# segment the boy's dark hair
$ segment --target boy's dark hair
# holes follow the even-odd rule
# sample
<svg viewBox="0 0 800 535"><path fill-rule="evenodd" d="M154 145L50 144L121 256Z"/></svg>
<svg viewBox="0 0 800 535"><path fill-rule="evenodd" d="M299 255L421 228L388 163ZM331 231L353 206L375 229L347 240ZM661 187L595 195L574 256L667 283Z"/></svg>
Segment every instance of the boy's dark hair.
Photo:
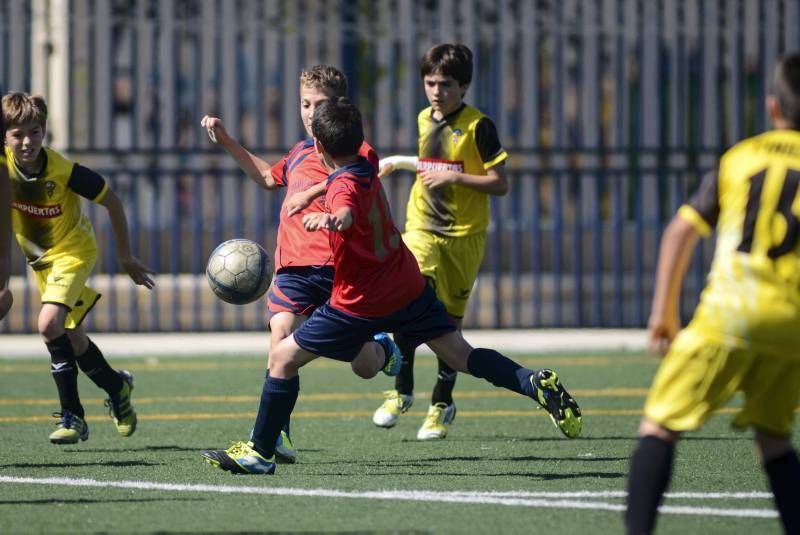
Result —
<svg viewBox="0 0 800 535"><path fill-rule="evenodd" d="M43 97L22 92L11 92L2 97L2 111L6 129L10 129L28 123L35 123L45 128L47 119L47 106Z"/></svg>
<svg viewBox="0 0 800 535"><path fill-rule="evenodd" d="M420 73L423 80L425 76L437 73L454 78L462 87L471 83L473 67L473 56L471 51L467 46L459 44L440 44L429 49L422 58L420 64Z"/></svg>
<svg viewBox="0 0 800 535"><path fill-rule="evenodd" d="M783 57L775 68L771 91L774 97L776 98L782 114L786 120L790 122L794 128L800 128L800 52L794 52Z"/></svg>
<svg viewBox="0 0 800 535"><path fill-rule="evenodd" d="M309 69L302 70L300 76L300 85L318 89L326 93L331 97L343 97L347 96L348 90L347 80L344 74L336 68L328 65L317 65Z"/></svg>
<svg viewBox="0 0 800 535"><path fill-rule="evenodd" d="M313 136L318 140L326 152L334 157L345 157L357 154L364 140L362 120L360 112L346 97L336 97L320 103L314 110L311 128Z"/></svg>

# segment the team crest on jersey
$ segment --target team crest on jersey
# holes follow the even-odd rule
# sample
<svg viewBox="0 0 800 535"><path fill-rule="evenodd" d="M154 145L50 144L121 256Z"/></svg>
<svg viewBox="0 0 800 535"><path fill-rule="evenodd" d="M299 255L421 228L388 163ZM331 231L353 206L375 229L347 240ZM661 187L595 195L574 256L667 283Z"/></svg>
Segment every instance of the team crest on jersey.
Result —
<svg viewBox="0 0 800 535"><path fill-rule="evenodd" d="M460 138L463 134L463 132L458 128L457 128L453 130L452 137L452 141L453 145L459 144L458 143L460 139Z"/></svg>
<svg viewBox="0 0 800 535"><path fill-rule="evenodd" d="M47 193L48 198L52 198L56 188L56 186L55 182L49 180L45 182L44 187Z"/></svg>

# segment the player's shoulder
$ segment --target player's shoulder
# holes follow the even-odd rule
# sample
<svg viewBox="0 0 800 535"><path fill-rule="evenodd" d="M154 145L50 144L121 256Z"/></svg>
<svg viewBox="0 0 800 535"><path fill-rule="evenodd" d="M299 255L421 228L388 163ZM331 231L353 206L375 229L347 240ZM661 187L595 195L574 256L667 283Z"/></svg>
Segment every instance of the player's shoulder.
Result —
<svg viewBox="0 0 800 535"><path fill-rule="evenodd" d="M291 148L287 154L287 158L291 158L303 152L314 149L314 143L313 139L309 138L298 142Z"/></svg>

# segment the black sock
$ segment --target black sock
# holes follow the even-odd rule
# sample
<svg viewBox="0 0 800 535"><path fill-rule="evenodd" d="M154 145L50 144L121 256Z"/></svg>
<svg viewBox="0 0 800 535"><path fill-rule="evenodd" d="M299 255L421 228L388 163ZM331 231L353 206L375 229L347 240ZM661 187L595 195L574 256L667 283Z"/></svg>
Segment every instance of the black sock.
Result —
<svg viewBox="0 0 800 535"><path fill-rule="evenodd" d="M655 527L657 511L670 480L675 448L674 443L652 436L645 436L640 439L638 445L631 458L627 494L627 509L625 515L626 530L629 535L651 534Z"/></svg>
<svg viewBox="0 0 800 535"><path fill-rule="evenodd" d="M768 462L764 465L774 497L775 504L779 512L786 533L800 533L800 510L797 506L800 502L800 461L795 450L791 450L782 456Z"/></svg>
<svg viewBox="0 0 800 535"><path fill-rule="evenodd" d="M53 340L45 343L51 357L51 373L58 391L62 412L66 410L81 418L84 418L84 411L79 398L77 384L77 371L73 346L66 333Z"/></svg>
<svg viewBox="0 0 800 535"><path fill-rule="evenodd" d="M496 351L482 348L475 348L468 357L467 366L469 373L475 377L484 379L497 386L505 388L533 398L534 390L529 378L534 371L523 367Z"/></svg>
<svg viewBox="0 0 800 535"><path fill-rule="evenodd" d="M453 403L452 393L455 386L457 376L457 372L451 368L445 363L437 358L438 366L437 380L432 395L431 404L444 403L451 406Z"/></svg>
<svg viewBox="0 0 800 535"><path fill-rule="evenodd" d="M80 368L96 385L104 390L110 395L118 395L123 386L123 381L114 369L112 369L97 346L90 339L87 350L81 355L75 358Z"/></svg>
<svg viewBox="0 0 800 535"><path fill-rule="evenodd" d="M273 456L276 443L282 429L287 422L296 402L299 392L299 376L289 379L280 379L272 377L267 373L266 379L263 388L258 412L252 435L252 439L255 449L263 456L268 459Z"/></svg>
<svg viewBox="0 0 800 535"><path fill-rule="evenodd" d="M407 395L412 395L414 387L414 377L413 370L416 346L412 344L403 336L399 333L394 333L394 340L400 351L403 356L403 362L399 372L395 379L395 388L400 394Z"/></svg>

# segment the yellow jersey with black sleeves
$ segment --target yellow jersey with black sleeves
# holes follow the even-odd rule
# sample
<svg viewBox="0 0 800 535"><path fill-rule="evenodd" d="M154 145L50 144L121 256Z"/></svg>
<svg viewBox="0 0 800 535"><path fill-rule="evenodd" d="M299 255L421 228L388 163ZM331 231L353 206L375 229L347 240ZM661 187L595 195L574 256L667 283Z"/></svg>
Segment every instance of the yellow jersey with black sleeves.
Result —
<svg viewBox="0 0 800 535"><path fill-rule="evenodd" d="M797 246L800 235L800 196L797 189L800 184L800 131L773 130L738 143L721 157L718 170L705 176L693 197L679 209L680 217L692 224L700 234L707 235L716 227L716 248L707 283L692 321L689 326L709 339L733 347L745 348L762 354L800 358L800 251Z"/></svg>
<svg viewBox="0 0 800 535"><path fill-rule="evenodd" d="M81 209L79 195L96 202L100 202L108 191L107 183L101 176L87 168L68 160L52 149L42 147L44 162L40 171L34 174L27 174L17 165L11 149L6 147L6 164L12 188L12 224L17 240L33 269L46 266L62 241L69 236L69 242L73 243L81 237L94 241L92 225Z"/></svg>
<svg viewBox="0 0 800 535"><path fill-rule="evenodd" d="M501 145L493 122L479 110L465 104L440 120L434 119L431 106L423 110L418 114L418 126L419 132L417 173L429 170L450 170L473 175L486 175L488 169L506 160L508 155ZM486 231L489 223L490 202L488 194L460 185L447 185L433 189L426 187L418 177L412 188L407 208L406 230L424 230L447 236L465 236Z"/></svg>

